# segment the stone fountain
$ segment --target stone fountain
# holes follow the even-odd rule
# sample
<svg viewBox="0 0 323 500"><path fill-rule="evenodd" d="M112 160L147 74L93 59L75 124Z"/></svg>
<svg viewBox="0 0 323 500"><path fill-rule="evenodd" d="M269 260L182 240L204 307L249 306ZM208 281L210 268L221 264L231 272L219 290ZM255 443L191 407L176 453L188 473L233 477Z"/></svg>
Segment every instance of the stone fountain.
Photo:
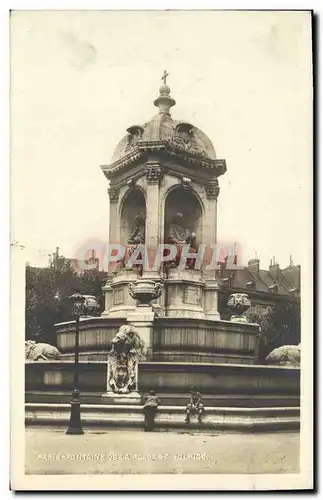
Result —
<svg viewBox="0 0 323 500"><path fill-rule="evenodd" d="M162 395L165 404L176 407L184 402L190 386L195 385L206 397L211 407L235 406L252 407L296 407L296 414L299 403L299 368L259 366L257 358L259 334L259 325L248 323L245 314L251 302L246 294L234 294L229 299L228 305L232 311L231 321L222 321L218 309L218 285L212 260L200 248L212 249L217 241L217 214L220 176L226 172L226 160L218 159L210 139L199 129L190 123L174 120L169 112L175 102L166 83L155 102L159 112L149 123L129 127L126 134L117 146L110 165L100 167L109 182L110 214L109 241L119 242L124 251L117 255L109 270L109 278L103 290L105 295L105 309L101 317L84 318L80 323L80 359L82 366L79 378L82 392L88 394L89 400L102 405L128 405L139 404L139 395L152 389ZM27 400L32 404L35 391L43 392L44 404L55 404L54 391L61 393L60 403L71 388L75 335L73 322L56 324L58 350L62 353L58 362L28 364L26 374ZM160 258L160 244L168 245L169 257ZM147 256L139 255L147 249Z"/></svg>

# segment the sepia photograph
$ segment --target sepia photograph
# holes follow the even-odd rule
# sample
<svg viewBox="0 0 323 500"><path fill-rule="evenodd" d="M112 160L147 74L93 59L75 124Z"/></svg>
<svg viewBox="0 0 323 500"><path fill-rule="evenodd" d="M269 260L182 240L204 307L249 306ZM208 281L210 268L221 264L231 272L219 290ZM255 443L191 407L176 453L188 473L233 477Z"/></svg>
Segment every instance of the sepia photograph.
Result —
<svg viewBox="0 0 323 500"><path fill-rule="evenodd" d="M177 10L14 10L10 11L11 325L11 481L13 490L284 490L313 488L313 317L313 228L313 72L311 11Z"/></svg>

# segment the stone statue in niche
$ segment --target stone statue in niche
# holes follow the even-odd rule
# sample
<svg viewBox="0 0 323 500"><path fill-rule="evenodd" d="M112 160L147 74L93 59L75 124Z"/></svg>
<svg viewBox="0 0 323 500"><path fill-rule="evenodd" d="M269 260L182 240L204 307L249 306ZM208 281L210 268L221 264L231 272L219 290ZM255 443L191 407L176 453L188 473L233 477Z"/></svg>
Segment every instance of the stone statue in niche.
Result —
<svg viewBox="0 0 323 500"><path fill-rule="evenodd" d="M143 217L139 214L137 214L134 221L134 228L128 240L128 246L126 249L126 251L123 261L124 266L130 258L135 248L139 245L144 244L145 240L145 221ZM140 274L142 273L142 265L133 265L132 268ZM140 259L140 256L137 257Z"/></svg>
<svg viewBox="0 0 323 500"><path fill-rule="evenodd" d="M134 220L134 227L127 241L127 245L125 250L125 254L122 260L118 261L115 269L113 272L114 275L116 275L125 267L131 256L135 248L139 245L143 244L145 241L145 219L139 214L137 214ZM134 270L140 274L142 273L142 267L143 266L139 265L132 266L133 270ZM137 257L140 258L140 256Z"/></svg>
<svg viewBox="0 0 323 500"><path fill-rule="evenodd" d="M117 394L129 394L137 389L137 371L138 360L144 359L145 353L145 345L135 328L129 325L122 325L119 330L111 342L111 349L108 353L108 389Z"/></svg>
<svg viewBox="0 0 323 500"><path fill-rule="evenodd" d="M190 232L185 226L184 221L184 217L182 213L179 212L174 215L171 225L169 227L167 238L167 243L176 245L177 249L176 257L174 263L176 267L180 262L183 245L189 244L189 253L197 253L196 236L195 232ZM195 263L195 259L187 259L186 266L188 268L194 268Z"/></svg>
<svg viewBox="0 0 323 500"><path fill-rule="evenodd" d="M145 223L144 219L141 215L137 214L135 218L135 226L128 240L128 244L135 245L139 244L143 244L145 241L144 232L145 231L140 228L144 227Z"/></svg>

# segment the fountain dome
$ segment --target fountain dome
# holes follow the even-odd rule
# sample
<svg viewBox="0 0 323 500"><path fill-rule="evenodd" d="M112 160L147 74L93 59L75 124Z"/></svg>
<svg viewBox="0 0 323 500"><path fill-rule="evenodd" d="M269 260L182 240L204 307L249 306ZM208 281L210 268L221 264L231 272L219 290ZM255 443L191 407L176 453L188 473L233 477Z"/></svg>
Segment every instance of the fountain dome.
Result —
<svg viewBox="0 0 323 500"><path fill-rule="evenodd" d="M158 98L154 101L154 105L159 108L159 113L153 117L150 121L140 125L133 125L127 128L127 133L118 144L115 149L112 158L112 163L117 162L129 154L141 145L147 146L162 142L167 146L180 152L190 153L207 159L216 160L216 153L213 144L207 135L196 126L185 121L174 120L170 113L170 108L176 104L175 100L170 96L170 89L168 85L164 84L160 87Z"/></svg>

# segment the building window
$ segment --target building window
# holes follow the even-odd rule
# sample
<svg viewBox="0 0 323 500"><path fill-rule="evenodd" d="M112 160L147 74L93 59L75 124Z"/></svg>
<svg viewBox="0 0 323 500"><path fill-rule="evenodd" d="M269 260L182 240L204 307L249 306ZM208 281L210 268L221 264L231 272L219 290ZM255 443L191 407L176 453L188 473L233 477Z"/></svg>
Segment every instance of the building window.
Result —
<svg viewBox="0 0 323 500"><path fill-rule="evenodd" d="M249 315L247 316L254 314L259 315L263 315L267 313L269 309L269 306L261 304L252 304L247 313Z"/></svg>

